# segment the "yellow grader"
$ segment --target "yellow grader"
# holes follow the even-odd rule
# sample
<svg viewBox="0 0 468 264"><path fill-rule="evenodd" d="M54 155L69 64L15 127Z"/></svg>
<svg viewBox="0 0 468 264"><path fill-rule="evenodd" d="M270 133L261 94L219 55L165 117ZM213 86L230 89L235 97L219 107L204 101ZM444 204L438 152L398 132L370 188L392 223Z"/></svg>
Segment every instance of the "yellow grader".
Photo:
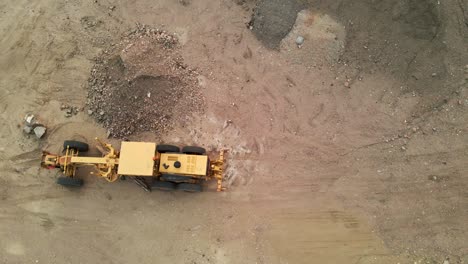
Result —
<svg viewBox="0 0 468 264"><path fill-rule="evenodd" d="M50 169L60 169L64 174L56 180L58 184L69 187L79 187L83 185L83 180L76 177L77 168L84 166L93 166L96 171L91 173L103 178L109 182L113 182L119 179L124 179L128 176L147 191L154 189L173 190L179 190L191 192L202 192L202 182L213 179L217 180L217 192L225 189L222 185L223 177L224 157L225 151L221 150L218 157L211 161L204 148L193 146L179 147L171 145L160 145L148 142L122 142L120 151L116 151L112 145L103 142L96 138L98 143L96 147L101 153L102 157L91 157L79 155L89 150L89 145L83 142L70 140L65 141L63 145L63 155L56 155L44 151L42 155L41 166Z"/></svg>

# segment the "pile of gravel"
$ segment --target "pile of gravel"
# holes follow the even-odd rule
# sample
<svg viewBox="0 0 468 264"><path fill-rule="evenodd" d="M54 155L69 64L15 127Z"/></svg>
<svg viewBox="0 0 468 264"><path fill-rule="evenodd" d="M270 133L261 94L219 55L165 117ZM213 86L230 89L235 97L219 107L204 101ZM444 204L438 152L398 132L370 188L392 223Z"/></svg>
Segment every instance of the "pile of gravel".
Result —
<svg viewBox="0 0 468 264"><path fill-rule="evenodd" d="M197 73L184 64L182 59L177 50L178 42L175 36L158 29L152 29L146 26L138 25L137 29L124 37L120 43L111 46L96 58L88 83L88 100L87 104L88 112L98 122L108 129L108 136L122 138L138 132L148 132L163 133L168 131L176 124L184 125L190 121L192 115L204 111L204 100L197 81Z"/></svg>

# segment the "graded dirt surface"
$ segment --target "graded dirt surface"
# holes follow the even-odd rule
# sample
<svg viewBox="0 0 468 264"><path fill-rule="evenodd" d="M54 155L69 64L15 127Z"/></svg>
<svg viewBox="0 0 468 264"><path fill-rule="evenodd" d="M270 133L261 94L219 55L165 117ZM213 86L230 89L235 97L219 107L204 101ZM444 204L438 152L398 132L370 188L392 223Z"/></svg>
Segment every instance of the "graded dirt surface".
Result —
<svg viewBox="0 0 468 264"><path fill-rule="evenodd" d="M6 1L0 2L0 115L3 125L0 129L0 263L378 263L442 263L448 258L451 263L468 263L468 164L468 127L467 54L466 1L403 1L401 5L381 0L378 5L367 1L301 2L309 8L309 16L334 29L347 29L345 34L322 27L325 43L335 44L345 38L342 49L315 49L306 37L301 52L293 51L295 36L286 36L280 45L292 49L268 49L248 27L255 3L250 1L49 1ZM80 170L86 186L78 190L69 190L55 184L57 173L39 168L41 149L59 152L63 140L76 139L93 143L94 137L106 138L108 130L87 113L88 82L97 58L137 27L136 22L176 34L180 46L177 51L186 66L196 72L194 89L203 95L203 112L192 111L164 132L153 133L151 125L126 137L130 140L204 146L210 150L229 149L225 184L229 191L216 193L214 183L207 184L204 193L158 192L147 193L129 180L110 183ZM179 81L164 72L163 77L143 71L132 79L133 85L154 90L141 105L153 104L159 89L169 90ZM22 133L22 118L31 111L48 129L46 137L40 140ZM300 25L291 25L292 33L310 23L310 33L320 29L312 19L295 19ZM300 56L309 49L338 60L309 61L322 56ZM59 109L64 103L82 110L69 118ZM143 49L133 50L135 58L150 61ZM109 142L119 146L119 139L109 138ZM145 47L143 39L135 45Z"/></svg>

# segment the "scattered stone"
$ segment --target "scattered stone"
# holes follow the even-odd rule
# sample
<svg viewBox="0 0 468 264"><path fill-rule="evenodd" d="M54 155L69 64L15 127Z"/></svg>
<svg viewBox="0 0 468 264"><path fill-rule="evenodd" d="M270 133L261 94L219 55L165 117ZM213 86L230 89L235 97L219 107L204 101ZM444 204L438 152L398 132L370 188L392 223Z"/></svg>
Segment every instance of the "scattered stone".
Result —
<svg viewBox="0 0 468 264"><path fill-rule="evenodd" d="M25 125L23 128L23 132L26 134L31 134L34 132L37 138L42 138L43 136L46 132L46 128L44 125L38 124L33 114L29 114L25 116Z"/></svg>
<svg viewBox="0 0 468 264"><path fill-rule="evenodd" d="M407 147L403 146L400 148L404 151L407 149L405 148Z"/></svg>
<svg viewBox="0 0 468 264"><path fill-rule="evenodd" d="M179 0L179 3L184 6L186 6L190 5L190 0Z"/></svg>
<svg viewBox="0 0 468 264"><path fill-rule="evenodd" d="M345 83L344 81L344 86L348 88L350 88L350 84L347 80Z"/></svg>
<svg viewBox="0 0 468 264"><path fill-rule="evenodd" d="M298 46L299 44L299 46L303 44L304 42L304 37L300 36L299 35L296 39L296 41L295 41Z"/></svg>
<svg viewBox="0 0 468 264"><path fill-rule="evenodd" d="M432 77L436 77L437 75L437 73L432 73L431 75Z"/></svg>
<svg viewBox="0 0 468 264"><path fill-rule="evenodd" d="M65 114L64 114L67 118L78 114L80 110L78 107L74 107L69 105L63 104L62 104L60 108L63 112L65 109Z"/></svg>
<svg viewBox="0 0 468 264"><path fill-rule="evenodd" d="M107 138L110 138L112 136L112 132L109 130L108 129L106 134Z"/></svg>
<svg viewBox="0 0 468 264"><path fill-rule="evenodd" d="M27 134L31 134L33 129L32 128L31 126L24 126L23 128L23 132Z"/></svg>
<svg viewBox="0 0 468 264"><path fill-rule="evenodd" d="M99 115L100 114L102 116L106 113L104 111L100 111Z"/></svg>
<svg viewBox="0 0 468 264"><path fill-rule="evenodd" d="M232 120L226 120L223 125L223 130L227 128L231 123L232 125Z"/></svg>
<svg viewBox="0 0 468 264"><path fill-rule="evenodd" d="M33 114L29 114L25 116L25 121L27 125L32 126L35 122L35 116Z"/></svg>
<svg viewBox="0 0 468 264"><path fill-rule="evenodd" d="M70 118L68 117L72 117L73 113L73 110L70 108L69 107L65 113L65 117Z"/></svg>
<svg viewBox="0 0 468 264"><path fill-rule="evenodd" d="M39 138L39 139L43 137L43 136L46 132L46 127L45 127L41 125L34 127L34 132L37 138Z"/></svg>
<svg viewBox="0 0 468 264"><path fill-rule="evenodd" d="M110 11L114 11L116 7L117 6L111 6L109 7Z"/></svg>
<svg viewBox="0 0 468 264"><path fill-rule="evenodd" d="M92 115L93 114L93 110L89 110L87 111L88 115Z"/></svg>

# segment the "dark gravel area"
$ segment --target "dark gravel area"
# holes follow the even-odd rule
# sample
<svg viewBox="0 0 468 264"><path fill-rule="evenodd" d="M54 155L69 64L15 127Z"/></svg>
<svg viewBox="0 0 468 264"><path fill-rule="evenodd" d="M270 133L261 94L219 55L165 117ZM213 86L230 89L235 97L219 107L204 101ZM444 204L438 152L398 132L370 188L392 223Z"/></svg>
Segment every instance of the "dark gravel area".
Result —
<svg viewBox="0 0 468 264"><path fill-rule="evenodd" d="M292 28L296 20L297 13L305 7L305 5L295 0L286 1L284 0L263 0L258 2L251 20L250 25L255 36L267 47L271 49L278 49L281 41L289 32Z"/></svg>

